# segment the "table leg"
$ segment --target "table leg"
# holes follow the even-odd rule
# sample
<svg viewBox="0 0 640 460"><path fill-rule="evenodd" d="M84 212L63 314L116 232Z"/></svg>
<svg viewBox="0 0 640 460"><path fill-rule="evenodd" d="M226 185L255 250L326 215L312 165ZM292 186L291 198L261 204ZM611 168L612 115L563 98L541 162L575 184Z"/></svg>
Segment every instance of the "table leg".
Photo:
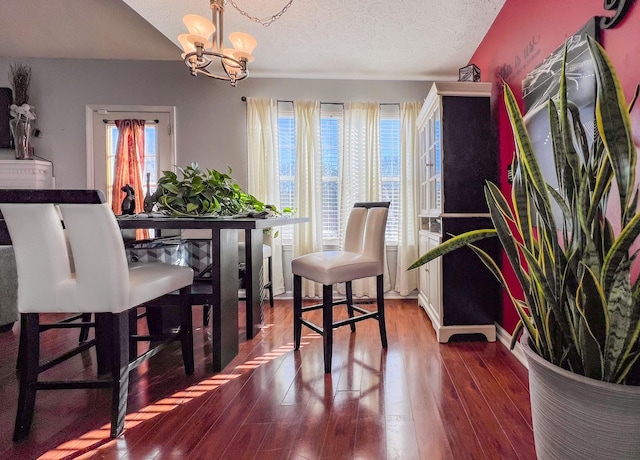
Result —
<svg viewBox="0 0 640 460"><path fill-rule="evenodd" d="M211 322L212 326L213 366L214 372L220 372L239 352L238 309L238 229L212 229L212 269L211 274L212 290L211 301L212 311Z"/></svg>
<svg viewBox="0 0 640 460"><path fill-rule="evenodd" d="M247 340L251 339L259 332L262 325L261 298L261 280L263 264L263 233L261 229L254 229L250 230L245 230L246 268L246 272L244 280L246 297L246 330Z"/></svg>

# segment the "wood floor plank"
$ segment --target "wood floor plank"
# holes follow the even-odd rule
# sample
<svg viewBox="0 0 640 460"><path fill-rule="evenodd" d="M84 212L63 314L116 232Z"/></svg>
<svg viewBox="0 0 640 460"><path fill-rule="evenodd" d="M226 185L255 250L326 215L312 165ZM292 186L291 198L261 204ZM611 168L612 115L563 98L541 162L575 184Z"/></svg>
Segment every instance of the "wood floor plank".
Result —
<svg viewBox="0 0 640 460"><path fill-rule="evenodd" d="M524 385L521 380L513 371L520 373L520 369L525 369L517 359L502 346L476 342L471 344L479 358L481 359L486 367L492 374L521 415L527 422L530 428L532 425L530 399L528 384Z"/></svg>
<svg viewBox="0 0 640 460"><path fill-rule="evenodd" d="M194 348L196 367L193 377L184 375L179 345L165 350L132 373L125 434L115 441L108 438L110 398L108 390L39 391L32 430L28 438L19 444L11 441L18 392L15 364L17 353L17 330L0 335L0 397L5 403L0 415L0 458L97 458L125 460L156 460L190 458L223 459L436 459L534 458L525 368L502 345L468 341L439 345L427 316L414 300L387 300L388 349L382 349L376 321L362 321L353 335L347 327L336 330L331 374L324 374L322 339L304 327L301 350L292 351L292 332L291 300L277 300L274 308L265 308L263 329L249 342L241 334L239 354L220 374L212 373L210 329L202 327L201 308L194 312ZM92 376L95 372L95 354L91 351L49 371L54 378L66 376ZM77 330L57 330L42 335L45 354L49 355L77 342ZM239 315L239 323L244 328L244 314Z"/></svg>
<svg viewBox="0 0 640 460"><path fill-rule="evenodd" d="M483 357L478 355L472 344L468 343L459 343L457 350L467 367L475 384L482 394L494 417L507 437L518 458L527 459L535 456L535 451L532 433L532 428L527 419L518 411L509 410L514 404L509 392L505 390L487 367ZM488 348L495 348L498 344L488 344Z"/></svg>
<svg viewBox="0 0 640 460"><path fill-rule="evenodd" d="M290 422L277 422L271 423L262 443L255 453L255 459L287 459L297 437L300 429L300 425L298 421Z"/></svg>
<svg viewBox="0 0 640 460"><path fill-rule="evenodd" d="M517 455L488 403L485 396L474 380L464 361L464 356L461 356L459 351L460 345L453 342L442 347L442 353L445 358L445 365L458 395L463 405L477 437L482 440L481 447L486 459L503 458L517 458Z"/></svg>
<svg viewBox="0 0 640 460"><path fill-rule="evenodd" d="M358 403L360 391L338 390L333 399L322 451L322 458L331 459L352 459L354 450L354 443L356 435L358 416Z"/></svg>
<svg viewBox="0 0 640 460"><path fill-rule="evenodd" d="M254 459L258 450L262 444L271 427L271 423L256 423L251 422L241 424L235 435L228 441L227 445L222 451L219 457L213 453L207 445L203 443L193 450L188 454L189 458L207 460L215 457L223 459L246 460Z"/></svg>
<svg viewBox="0 0 640 460"><path fill-rule="evenodd" d="M359 414L357 422L357 428L354 441L353 450L353 459L360 459L364 460L371 459L387 459L386 418L381 415L368 415L361 418Z"/></svg>
<svg viewBox="0 0 640 460"><path fill-rule="evenodd" d="M441 352L441 346L437 343L435 334L426 315L417 315L409 306L401 305L399 309L404 321L416 323L422 326L411 329L400 336L400 346L403 351L405 373L413 378L407 379L419 450L421 458L483 458L479 441L468 418L467 414L456 392L455 387L447 372Z"/></svg>

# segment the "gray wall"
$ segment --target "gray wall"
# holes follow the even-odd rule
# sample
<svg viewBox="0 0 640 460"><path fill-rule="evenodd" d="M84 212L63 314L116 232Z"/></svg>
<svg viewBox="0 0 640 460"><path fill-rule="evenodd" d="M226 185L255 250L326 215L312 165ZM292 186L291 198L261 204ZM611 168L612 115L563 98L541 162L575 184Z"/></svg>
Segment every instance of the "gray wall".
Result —
<svg viewBox="0 0 640 460"><path fill-rule="evenodd" d="M192 77L182 62L48 59L17 59L0 57L0 87L9 87L9 66L19 61L32 67L30 103L35 106L37 118L35 126L42 131L41 137L33 140L36 155L54 161L57 188L81 188L86 186L86 142L85 109L87 104L176 106L176 136L178 165L184 166L194 161L207 168L226 170L227 165L233 169L233 176L241 186L246 186L246 105L240 97L269 97L287 100L302 99L329 102L361 101L396 102L424 100L431 82L409 82L291 79L249 79L232 88L229 84L204 77ZM13 152L0 150L0 157L9 157Z"/></svg>

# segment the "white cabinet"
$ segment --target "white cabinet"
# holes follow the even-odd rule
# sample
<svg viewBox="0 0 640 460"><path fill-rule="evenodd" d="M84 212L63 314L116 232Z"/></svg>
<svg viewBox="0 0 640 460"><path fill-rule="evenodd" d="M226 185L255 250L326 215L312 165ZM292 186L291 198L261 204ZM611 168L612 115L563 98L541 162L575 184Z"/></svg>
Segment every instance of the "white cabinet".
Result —
<svg viewBox="0 0 640 460"><path fill-rule="evenodd" d="M441 206L441 146L440 129L441 121L440 106L438 98L432 98L425 103L418 120L419 142L419 175L420 197L420 214L424 216L435 216L439 214Z"/></svg>
<svg viewBox="0 0 640 460"><path fill-rule="evenodd" d="M424 265L419 268L419 302L427 312L431 318L436 318L437 322L443 315L442 306L440 293L442 288L441 281L441 259L436 259ZM436 247L440 244L441 238L440 234L426 231L420 231L419 236L419 243L420 253L424 253ZM439 328L435 328L438 334Z"/></svg>
<svg viewBox="0 0 640 460"><path fill-rule="evenodd" d="M490 114L491 83L457 82L436 82L432 86L417 120L417 127L419 134L417 176L419 191L419 254L436 247L451 236L479 228L492 228L484 196L485 180L497 181L498 161ZM495 321L500 311L501 297L498 284L474 253L469 248L463 248L435 260L419 268L419 304L425 309L435 330L439 342L446 342L455 334L483 334L490 342L495 340ZM478 243L487 251L496 255L497 247L494 241Z"/></svg>
<svg viewBox="0 0 640 460"><path fill-rule="evenodd" d="M46 189L50 188L54 188L54 183L52 163L41 160L0 160L0 188Z"/></svg>

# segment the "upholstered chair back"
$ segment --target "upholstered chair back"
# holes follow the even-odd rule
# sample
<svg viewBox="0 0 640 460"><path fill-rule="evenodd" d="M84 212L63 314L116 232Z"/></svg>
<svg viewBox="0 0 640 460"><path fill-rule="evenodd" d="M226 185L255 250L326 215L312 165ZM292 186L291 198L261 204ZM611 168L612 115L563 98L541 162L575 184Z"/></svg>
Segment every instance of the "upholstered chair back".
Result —
<svg viewBox="0 0 640 460"><path fill-rule="evenodd" d="M21 313L40 312L64 312L73 310L61 309L61 305L74 304L75 280L72 274L64 231L59 215L53 204L11 204L0 204L1 210L11 237L15 256L18 279L18 309Z"/></svg>
<svg viewBox="0 0 640 460"><path fill-rule="evenodd" d="M385 238L385 233L388 214L388 207L374 207L369 209L367 215L367 219L365 227L363 247L362 253L366 256L376 259L378 263L378 273L382 275L384 268Z"/></svg>
<svg viewBox="0 0 640 460"><path fill-rule="evenodd" d="M107 203L99 204L59 204L62 214L70 244L76 271L77 288L76 299L80 311L84 310L83 305L90 304L89 311L98 312L119 312L130 308L129 289L130 277L123 240L115 216Z"/></svg>
<svg viewBox="0 0 640 460"><path fill-rule="evenodd" d="M350 213L345 234L344 249L345 251L357 253L370 257L378 261L379 274L383 273L384 261L384 250L385 232L388 213L388 206L371 206L370 208L368 203L356 203Z"/></svg>

